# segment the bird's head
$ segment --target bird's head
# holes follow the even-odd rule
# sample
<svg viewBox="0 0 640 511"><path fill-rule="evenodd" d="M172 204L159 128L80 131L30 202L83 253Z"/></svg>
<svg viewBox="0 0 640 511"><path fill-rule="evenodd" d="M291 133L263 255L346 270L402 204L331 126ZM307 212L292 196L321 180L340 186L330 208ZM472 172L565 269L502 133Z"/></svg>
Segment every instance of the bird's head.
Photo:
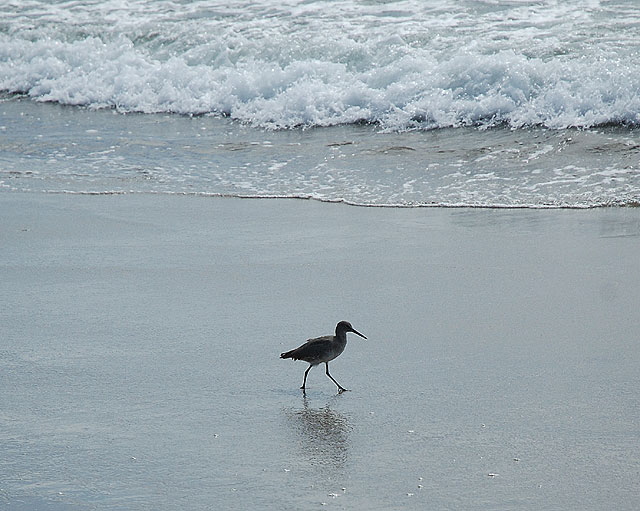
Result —
<svg viewBox="0 0 640 511"><path fill-rule="evenodd" d="M368 338L353 328L351 324L349 322L345 321L341 321L337 324L336 329L336 336L339 336L341 332L351 332L365 339L367 339Z"/></svg>

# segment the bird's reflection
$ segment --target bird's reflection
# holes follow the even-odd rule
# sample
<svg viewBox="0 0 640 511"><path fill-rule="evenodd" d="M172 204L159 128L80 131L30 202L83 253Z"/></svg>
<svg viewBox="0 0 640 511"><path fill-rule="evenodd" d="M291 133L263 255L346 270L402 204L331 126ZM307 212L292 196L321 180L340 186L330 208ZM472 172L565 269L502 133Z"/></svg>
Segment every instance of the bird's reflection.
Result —
<svg viewBox="0 0 640 511"><path fill-rule="evenodd" d="M286 409L285 411L289 423L298 438L298 444L302 452L307 456L312 464L334 468L342 466L346 463L348 456L350 425L346 417L332 409L332 405L339 396L335 396L321 408L314 408L310 406L308 396L303 392L302 409Z"/></svg>

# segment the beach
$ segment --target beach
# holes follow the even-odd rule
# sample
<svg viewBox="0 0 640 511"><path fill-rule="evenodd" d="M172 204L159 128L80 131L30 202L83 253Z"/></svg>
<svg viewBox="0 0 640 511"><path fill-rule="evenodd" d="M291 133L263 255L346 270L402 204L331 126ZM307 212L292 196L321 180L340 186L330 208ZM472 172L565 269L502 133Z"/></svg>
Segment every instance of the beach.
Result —
<svg viewBox="0 0 640 511"><path fill-rule="evenodd" d="M0 506L8 511L415 510L635 511L640 501L640 263L640 79L639 10L632 1L459 2L454 0L245 2L136 0L32 0L7 3L0 24ZM305 393L300 389L308 364L279 358L308 339L333 334L339 321L349 321L367 340L350 333L345 351L329 364L331 377L349 391L340 393L321 365L309 371Z"/></svg>
<svg viewBox="0 0 640 511"><path fill-rule="evenodd" d="M0 193L0 371L1 377L0 500L8 510L318 509L635 509L638 499L639 449L640 279L640 209L604 208L581 210L437 208L371 208L299 199L252 199L140 193L110 194ZM321 367L311 370L305 396L299 388L307 364L278 358L310 337L330 334L339 320L348 320L369 339L352 336L343 355L331 363L331 375L350 391L339 395Z"/></svg>

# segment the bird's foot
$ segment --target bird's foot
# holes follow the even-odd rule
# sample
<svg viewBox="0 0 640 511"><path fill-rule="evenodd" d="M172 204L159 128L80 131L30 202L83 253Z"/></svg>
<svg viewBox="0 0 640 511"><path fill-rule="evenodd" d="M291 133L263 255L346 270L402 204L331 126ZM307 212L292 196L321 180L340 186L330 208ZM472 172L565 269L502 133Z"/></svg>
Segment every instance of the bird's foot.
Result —
<svg viewBox="0 0 640 511"><path fill-rule="evenodd" d="M338 394L343 394L341 393L349 391L349 389L341 388L343 387L338 387Z"/></svg>

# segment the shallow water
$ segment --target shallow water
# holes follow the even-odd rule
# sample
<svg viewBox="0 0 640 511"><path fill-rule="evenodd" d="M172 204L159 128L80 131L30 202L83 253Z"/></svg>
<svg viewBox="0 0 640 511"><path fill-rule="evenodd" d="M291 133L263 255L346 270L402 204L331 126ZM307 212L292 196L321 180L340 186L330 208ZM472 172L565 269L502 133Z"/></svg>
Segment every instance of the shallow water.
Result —
<svg viewBox="0 0 640 511"><path fill-rule="evenodd" d="M408 207L420 206L525 207L533 208L550 207L586 208L604 206L637 205L640 200L640 136L637 130L614 127L588 130L506 129L459 128L397 133L383 132L376 126L339 126L302 130L267 131L244 126L227 119L162 115L123 114L43 104L13 97L0 103L0 191L24 191L70 193L146 193L304 198L361 205Z"/></svg>
<svg viewBox="0 0 640 511"><path fill-rule="evenodd" d="M8 298L1 314L1 497L7 509L104 510L145 509L392 509L635 509L638 495L638 311L640 280L636 256L640 229L636 210L556 211L385 210L296 201L246 201L184 197L109 197L41 196L25 203L23 194L3 195L2 295ZM340 395L318 367L310 372L306 397L298 390L306 364L280 360L278 354L312 336L329 333L339 319L348 319L370 339L351 338L344 354L331 364L332 375L350 391Z"/></svg>

